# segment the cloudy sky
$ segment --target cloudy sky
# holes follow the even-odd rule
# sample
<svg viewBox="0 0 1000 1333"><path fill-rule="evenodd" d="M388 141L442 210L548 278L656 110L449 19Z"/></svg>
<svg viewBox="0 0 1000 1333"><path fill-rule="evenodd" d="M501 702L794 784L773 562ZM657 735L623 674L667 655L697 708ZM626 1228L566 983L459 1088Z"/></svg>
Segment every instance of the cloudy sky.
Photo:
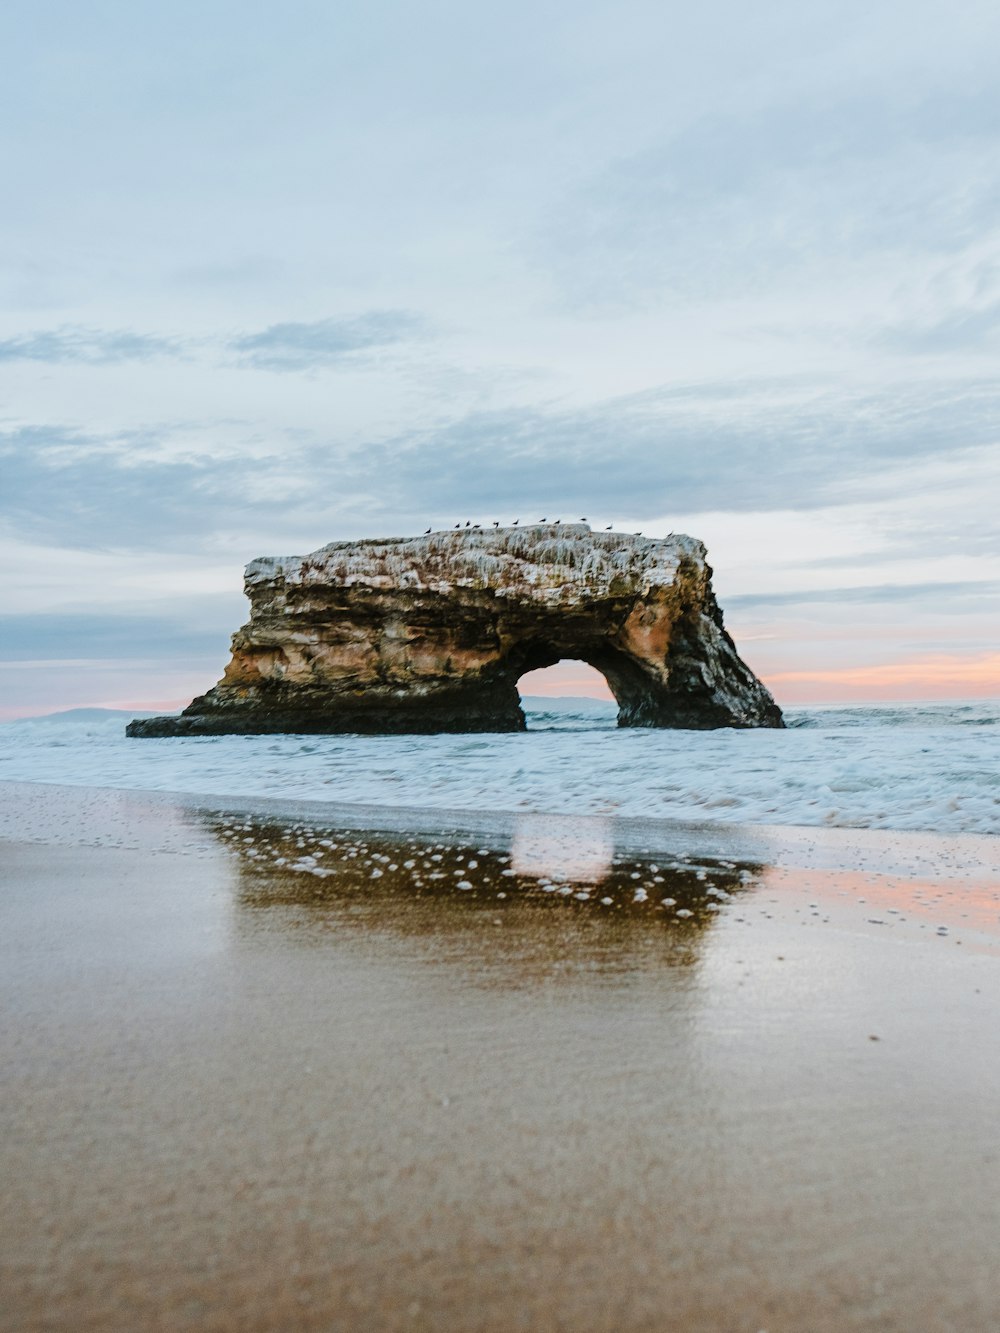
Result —
<svg viewBox="0 0 1000 1333"><path fill-rule="evenodd" d="M255 555L306 552L334 539L411 533L455 522L582 516L654 535L682 529L706 540L728 623L747 659L783 701L1000 695L1000 81L1000 9L993 0L663 4L663 0L303 2L9 0L1 9L0 498L2 716L87 704L160 706L185 701L220 675L230 634L245 617L241 566Z"/></svg>

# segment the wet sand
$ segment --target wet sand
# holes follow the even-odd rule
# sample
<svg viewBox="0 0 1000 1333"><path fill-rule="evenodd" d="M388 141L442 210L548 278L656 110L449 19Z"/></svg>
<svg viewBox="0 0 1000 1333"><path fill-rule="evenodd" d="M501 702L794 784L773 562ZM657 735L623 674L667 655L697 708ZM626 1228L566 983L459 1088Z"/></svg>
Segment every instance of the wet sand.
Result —
<svg viewBox="0 0 1000 1333"><path fill-rule="evenodd" d="M998 839L674 827L636 821L420 816L0 783L1 1178L2 1330L856 1330L993 1330L1000 1326L1000 844Z"/></svg>

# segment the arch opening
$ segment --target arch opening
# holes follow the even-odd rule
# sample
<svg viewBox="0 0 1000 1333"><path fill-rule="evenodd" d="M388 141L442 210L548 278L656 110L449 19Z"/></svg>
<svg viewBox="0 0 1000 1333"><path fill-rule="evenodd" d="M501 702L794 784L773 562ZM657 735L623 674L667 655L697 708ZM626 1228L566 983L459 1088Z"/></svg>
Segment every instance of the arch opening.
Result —
<svg viewBox="0 0 1000 1333"><path fill-rule="evenodd" d="M578 639L552 640L533 637L519 642L498 665L498 682L521 714L518 682L527 675L568 662L571 670L592 669L605 683L617 706L617 713L611 713L617 726L657 726L663 706L656 693L656 685L644 663L604 639L582 642ZM531 728L525 717L522 725Z"/></svg>
<svg viewBox="0 0 1000 1333"><path fill-rule="evenodd" d="M618 720L618 703L605 674L581 659L562 657L551 665L530 668L516 680L516 687L527 730L575 729L589 726L615 727Z"/></svg>
<svg viewBox="0 0 1000 1333"><path fill-rule="evenodd" d="M605 676L596 668L581 659L561 658L553 666L528 669L517 681L519 697L570 698L583 698L613 702L615 697Z"/></svg>

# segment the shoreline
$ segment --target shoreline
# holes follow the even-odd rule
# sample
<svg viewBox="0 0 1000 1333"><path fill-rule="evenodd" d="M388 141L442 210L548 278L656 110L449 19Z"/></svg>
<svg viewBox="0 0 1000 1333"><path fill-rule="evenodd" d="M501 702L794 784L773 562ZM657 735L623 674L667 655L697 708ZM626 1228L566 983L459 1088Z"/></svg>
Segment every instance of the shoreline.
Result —
<svg viewBox="0 0 1000 1333"><path fill-rule="evenodd" d="M613 827L627 846L672 844L711 853L778 857L778 864L801 868L849 869L860 860L875 858L887 873L915 873L927 868L930 847L938 850L940 867L953 876L970 873L1000 874L1000 834L794 824L747 823L591 812L575 814L558 811L395 805L175 790L0 778L0 806L15 800L20 804L19 818L30 817L29 793L39 792L100 794L146 801L154 805L257 814L266 817L307 818L313 822L338 822L350 827L382 829L388 832L452 830L506 836L517 821L536 820L566 825ZM13 817L0 818L0 839L13 824Z"/></svg>
<svg viewBox="0 0 1000 1333"><path fill-rule="evenodd" d="M994 1019L1000 1005L1000 844L987 837L666 825L659 821L407 811L0 783L0 1048L8 1091L0 1112L0 1172L9 1219L2 1264L4 1333L134 1330L477 1331L781 1333L997 1327L1000 1321L998 1170L993 1142L1000 1083Z"/></svg>

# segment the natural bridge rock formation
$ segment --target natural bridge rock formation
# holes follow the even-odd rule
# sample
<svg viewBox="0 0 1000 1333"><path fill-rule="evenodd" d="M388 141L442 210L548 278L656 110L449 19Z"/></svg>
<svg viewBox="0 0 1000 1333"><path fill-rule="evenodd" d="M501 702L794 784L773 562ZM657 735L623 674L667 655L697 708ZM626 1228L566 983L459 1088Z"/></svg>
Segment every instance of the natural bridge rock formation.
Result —
<svg viewBox="0 0 1000 1333"><path fill-rule="evenodd" d="M523 673L568 658L588 662L604 675L619 704L619 726L690 728L783 726L781 713L770 694L740 659L722 623L702 542L678 534L659 540L591 530L586 524L437 532L424 537L334 543L308 556L256 559L246 569L245 589L251 603L251 620L233 636L232 659L219 683L176 717L135 720L127 728L133 737L231 733L432 732L512 731L525 729L516 683Z"/></svg>

